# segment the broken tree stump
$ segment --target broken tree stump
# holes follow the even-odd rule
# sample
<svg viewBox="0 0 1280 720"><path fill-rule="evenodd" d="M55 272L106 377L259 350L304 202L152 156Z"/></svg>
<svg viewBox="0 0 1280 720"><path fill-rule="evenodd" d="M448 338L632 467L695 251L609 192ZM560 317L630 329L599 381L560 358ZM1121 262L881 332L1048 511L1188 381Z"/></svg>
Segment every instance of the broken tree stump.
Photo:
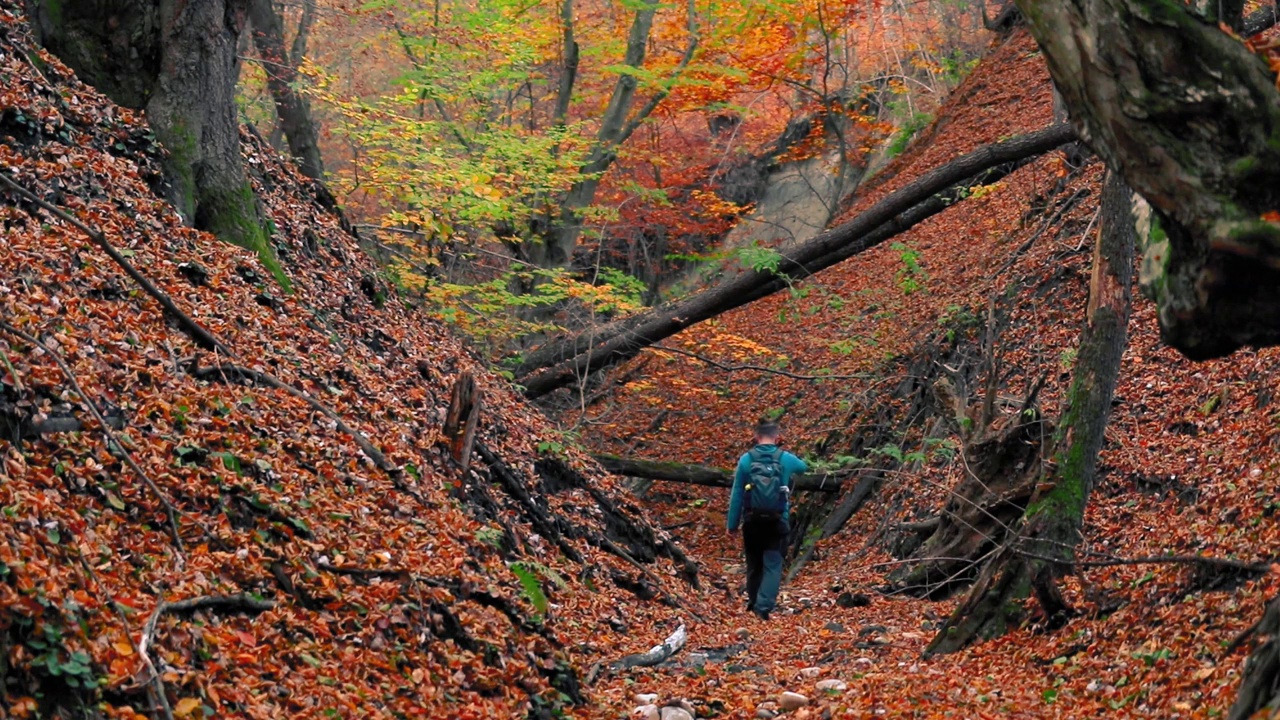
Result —
<svg viewBox="0 0 1280 720"><path fill-rule="evenodd" d="M460 467L463 474L467 473L475 440L475 435L481 408L481 394L471 372L462 372L454 383L451 393L450 402L443 428L443 433L448 442L452 458Z"/></svg>

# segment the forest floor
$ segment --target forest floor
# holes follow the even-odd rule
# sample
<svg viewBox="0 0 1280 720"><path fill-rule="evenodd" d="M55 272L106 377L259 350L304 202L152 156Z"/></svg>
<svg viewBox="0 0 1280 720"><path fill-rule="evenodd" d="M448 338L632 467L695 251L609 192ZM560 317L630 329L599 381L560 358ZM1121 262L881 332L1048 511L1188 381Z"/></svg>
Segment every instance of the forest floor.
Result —
<svg viewBox="0 0 1280 720"><path fill-rule="evenodd" d="M1226 650L1280 588L1280 573L1242 580L1166 563L1089 568L1065 582L1076 616L1063 628L1027 627L956 654L923 661L920 653L953 604L878 594L893 557L883 548L895 522L933 515L964 470L953 454L892 469L885 484L783 589L780 611L766 624L743 610L740 550L723 528L725 491L662 486L636 497L573 447L547 452L562 435L438 323L432 323L387 285L309 184L247 134L245 155L295 289L283 294L247 253L189 229L157 195L158 151L140 117L113 106L32 45L15 1L0 0L0 164L43 200L101 227L129 261L199 322L233 345L238 359L201 348L84 233L11 191L3 194L0 318L44 347L6 330L0 395L11 435L0 446L0 643L6 675L0 717L34 717L52 688L75 700L91 679L98 707L111 717L163 716L148 694L164 688L176 717L630 717L642 692L691 703L698 717L751 717L786 689L812 699L791 717L1215 717L1232 702L1245 649ZM780 409L791 448L877 459L923 445L925 417L902 416L914 356L974 365L993 297L1003 312L1001 394L1016 396L1049 368L1041 407L1052 418L1066 383L1083 308L1089 234L1102 173L1096 164L1072 169L1056 154L1030 165L901 238L801 286L686 333L672 344L731 363L762 362L802 375L823 367L849 379L816 381L718 369L686 356L655 349L611 374L623 387L583 416L563 415L591 448L728 467L756 414ZM1087 551L1129 558L1170 553L1261 560L1277 554L1278 352L1249 352L1194 366L1160 345L1151 306L1140 303L1085 534ZM859 197L850 212L954 154L1049 122L1048 88L1034 44L1023 35L997 45L931 127ZM488 452L463 469L441 429L455 377L470 371L485 391L478 440ZM609 670L610 662L658 643L683 622L690 642L669 662L652 669ZM42 434L30 425L50 418L87 423L89 402L123 422L115 440L90 431ZM231 611L171 609L173 603L211 597L233 598ZM682 549L699 565L700 590L682 581ZM283 378L280 387L255 382L231 363ZM825 695L815 683L835 678L848 687ZM372 458L357 438L372 438L386 457ZM823 502L807 499L798 510L812 517Z"/></svg>

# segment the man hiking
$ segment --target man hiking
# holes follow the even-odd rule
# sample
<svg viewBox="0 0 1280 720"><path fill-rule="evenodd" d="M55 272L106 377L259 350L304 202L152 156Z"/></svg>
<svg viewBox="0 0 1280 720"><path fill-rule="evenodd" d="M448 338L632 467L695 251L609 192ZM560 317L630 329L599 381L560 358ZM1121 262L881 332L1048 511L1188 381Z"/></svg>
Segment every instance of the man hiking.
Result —
<svg viewBox="0 0 1280 720"><path fill-rule="evenodd" d="M783 557L788 543L791 475L807 471L807 465L797 456L778 447L780 432L778 423L762 419L755 428L755 447L740 458L735 475L727 517L727 526L730 533L736 533L741 525L747 572L748 609L766 621L774 609L781 579Z"/></svg>

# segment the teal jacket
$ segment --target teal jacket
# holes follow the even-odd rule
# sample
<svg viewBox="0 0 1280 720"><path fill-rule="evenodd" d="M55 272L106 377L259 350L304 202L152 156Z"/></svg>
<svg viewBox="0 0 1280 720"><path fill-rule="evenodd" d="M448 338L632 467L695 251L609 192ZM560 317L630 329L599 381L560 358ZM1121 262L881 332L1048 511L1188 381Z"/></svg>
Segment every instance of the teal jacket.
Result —
<svg viewBox="0 0 1280 720"><path fill-rule="evenodd" d="M731 530L738 529L742 521L745 487L749 483L751 462L750 453L744 453L738 462L727 515L727 528ZM808 468L807 464L793 453L783 451L780 462L782 484L791 488L791 478L793 474L806 472ZM776 450L776 445L769 444L755 446L759 449L771 452ZM789 520L790 503L789 499L783 512L784 522Z"/></svg>

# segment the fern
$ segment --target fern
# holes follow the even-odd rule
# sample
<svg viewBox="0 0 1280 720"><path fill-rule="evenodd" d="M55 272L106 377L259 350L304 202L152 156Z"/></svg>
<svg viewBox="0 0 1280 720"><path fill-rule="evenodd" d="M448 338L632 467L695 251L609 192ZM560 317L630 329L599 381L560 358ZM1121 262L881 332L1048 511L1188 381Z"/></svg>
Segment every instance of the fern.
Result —
<svg viewBox="0 0 1280 720"><path fill-rule="evenodd" d="M539 616L545 615L549 606L548 599L543 590L537 572L522 563L512 563L510 568L520 582L524 596L534 608Z"/></svg>

